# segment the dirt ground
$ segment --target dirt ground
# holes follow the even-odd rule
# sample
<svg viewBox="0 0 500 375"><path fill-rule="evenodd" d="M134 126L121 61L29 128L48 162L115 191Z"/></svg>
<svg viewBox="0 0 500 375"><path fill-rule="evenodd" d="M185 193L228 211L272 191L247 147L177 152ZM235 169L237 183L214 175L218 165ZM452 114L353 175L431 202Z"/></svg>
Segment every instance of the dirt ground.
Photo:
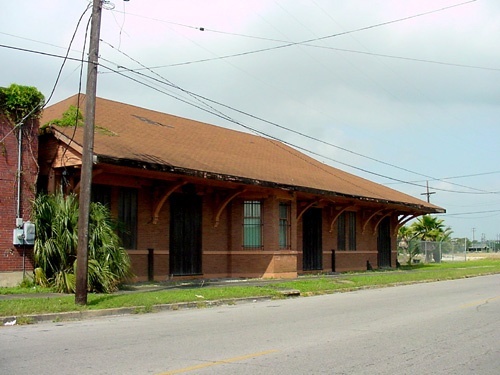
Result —
<svg viewBox="0 0 500 375"><path fill-rule="evenodd" d="M500 261L500 252L484 253L472 253L468 252L467 255L468 258L473 259L482 259L486 258L491 259L499 259Z"/></svg>
<svg viewBox="0 0 500 375"><path fill-rule="evenodd" d="M443 262L454 261L463 261L467 260L468 261L472 260L485 259L495 259L500 260L500 252L492 252L488 253L484 252L467 252L467 255L463 252L458 252L451 254L443 254L442 259ZM423 254L420 254L414 257L414 264L418 263L423 262L425 258ZM398 261L402 264L407 264L407 257L403 254L398 254Z"/></svg>

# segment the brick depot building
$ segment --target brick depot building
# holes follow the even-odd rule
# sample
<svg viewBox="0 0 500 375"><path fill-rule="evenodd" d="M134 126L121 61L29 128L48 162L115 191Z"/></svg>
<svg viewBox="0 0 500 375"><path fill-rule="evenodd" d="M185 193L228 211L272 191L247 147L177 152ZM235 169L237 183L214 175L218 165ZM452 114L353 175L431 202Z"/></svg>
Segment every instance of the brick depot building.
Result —
<svg viewBox="0 0 500 375"><path fill-rule="evenodd" d="M366 270L368 264L374 268L396 267L396 236L399 226L420 215L445 211L439 207L326 165L278 141L108 100L98 98L96 106L92 199L109 205L113 215L125 229L120 233L124 246L130 255L137 280L179 278L294 277L299 274L338 271ZM62 188L66 193L79 191L83 128L49 125L40 139L39 174L40 185L51 193ZM60 117L72 105L77 106L77 95L44 109L42 125ZM84 108L85 96L80 96L80 107Z"/></svg>

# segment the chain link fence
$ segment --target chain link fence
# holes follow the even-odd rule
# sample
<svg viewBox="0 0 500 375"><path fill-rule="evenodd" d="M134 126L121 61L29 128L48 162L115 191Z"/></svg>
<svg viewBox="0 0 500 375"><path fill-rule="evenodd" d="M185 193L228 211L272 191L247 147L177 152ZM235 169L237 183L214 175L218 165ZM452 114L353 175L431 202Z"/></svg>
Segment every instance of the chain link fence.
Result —
<svg viewBox="0 0 500 375"><path fill-rule="evenodd" d="M467 251L464 243L460 243L457 241L448 241L440 242L430 241L412 240L408 242L404 241L399 242L398 247L398 261L402 264L435 263L439 263L443 261L467 261Z"/></svg>

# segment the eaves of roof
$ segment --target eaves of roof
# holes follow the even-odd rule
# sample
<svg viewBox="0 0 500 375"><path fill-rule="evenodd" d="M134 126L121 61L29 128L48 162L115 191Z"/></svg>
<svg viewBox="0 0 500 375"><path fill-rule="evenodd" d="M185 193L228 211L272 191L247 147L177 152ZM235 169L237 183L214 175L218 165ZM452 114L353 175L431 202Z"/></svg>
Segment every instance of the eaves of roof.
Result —
<svg viewBox="0 0 500 375"><path fill-rule="evenodd" d="M360 201L368 203L391 204L404 207L424 213L444 213L445 210L436 206L433 208L424 205L359 196L312 188L305 186L282 184L270 181L260 180L225 174L183 168L170 165L150 163L131 159L122 159L101 155L94 157L94 163L99 163L132 168L136 169L167 173L179 175L240 184L270 188L275 188L292 192L299 192L332 198L338 197Z"/></svg>

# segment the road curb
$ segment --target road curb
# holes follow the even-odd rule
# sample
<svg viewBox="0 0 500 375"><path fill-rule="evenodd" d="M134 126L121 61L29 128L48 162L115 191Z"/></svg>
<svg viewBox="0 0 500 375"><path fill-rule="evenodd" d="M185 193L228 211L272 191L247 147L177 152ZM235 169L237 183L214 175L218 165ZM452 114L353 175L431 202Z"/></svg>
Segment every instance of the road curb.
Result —
<svg viewBox="0 0 500 375"><path fill-rule="evenodd" d="M21 324L31 324L52 322L75 321L104 317L108 317L129 315L151 313L155 313L165 311L173 311L196 308L204 308L218 306L242 304L243 303L252 303L272 300L271 296L259 297L237 298L232 299L212 300L207 301L203 300L188 302L154 305L150 308L143 306L126 307L94 310L87 310L56 313L40 314L0 317L3 326L9 326Z"/></svg>

